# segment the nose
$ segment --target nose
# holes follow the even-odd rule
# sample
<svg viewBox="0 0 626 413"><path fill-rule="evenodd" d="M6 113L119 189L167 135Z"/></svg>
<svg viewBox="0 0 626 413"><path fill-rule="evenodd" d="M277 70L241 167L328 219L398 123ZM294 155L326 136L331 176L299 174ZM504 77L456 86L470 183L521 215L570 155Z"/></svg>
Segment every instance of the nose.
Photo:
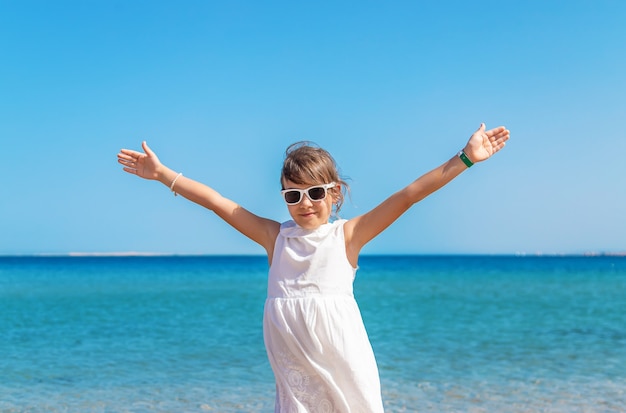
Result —
<svg viewBox="0 0 626 413"><path fill-rule="evenodd" d="M308 208L309 207L312 205L312 201L309 199L308 195L303 195L301 200L299 204L299 206Z"/></svg>

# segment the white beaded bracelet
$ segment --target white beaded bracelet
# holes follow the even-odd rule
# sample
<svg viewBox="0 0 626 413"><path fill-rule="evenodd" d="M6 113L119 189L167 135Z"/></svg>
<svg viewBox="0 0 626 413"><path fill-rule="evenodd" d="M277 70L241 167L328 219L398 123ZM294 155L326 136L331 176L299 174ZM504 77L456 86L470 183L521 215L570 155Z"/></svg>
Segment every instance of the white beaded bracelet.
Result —
<svg viewBox="0 0 626 413"><path fill-rule="evenodd" d="M178 179L183 175L182 172L180 173L178 173L176 177L173 180L170 186L170 191L174 193L174 196L177 196L177 194L174 190L174 187Z"/></svg>

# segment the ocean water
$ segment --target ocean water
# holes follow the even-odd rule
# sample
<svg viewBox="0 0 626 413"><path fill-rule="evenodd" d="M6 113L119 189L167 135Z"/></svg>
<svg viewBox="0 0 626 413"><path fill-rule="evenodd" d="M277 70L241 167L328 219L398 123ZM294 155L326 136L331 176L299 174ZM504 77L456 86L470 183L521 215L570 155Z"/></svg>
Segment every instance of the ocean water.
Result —
<svg viewBox="0 0 626 413"><path fill-rule="evenodd" d="M262 257L0 257L0 412L273 412L274 379L263 347L262 316L266 285L267 262ZM363 256L355 283L355 292L379 365L384 403L387 412L626 412L626 257Z"/></svg>

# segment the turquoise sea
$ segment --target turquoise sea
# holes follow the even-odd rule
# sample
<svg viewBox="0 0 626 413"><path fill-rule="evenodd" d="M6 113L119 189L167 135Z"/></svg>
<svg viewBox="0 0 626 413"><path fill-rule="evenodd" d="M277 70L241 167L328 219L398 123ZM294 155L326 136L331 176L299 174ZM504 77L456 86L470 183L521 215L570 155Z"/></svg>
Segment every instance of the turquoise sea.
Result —
<svg viewBox="0 0 626 413"><path fill-rule="evenodd" d="M263 347L262 316L266 286L267 262L263 257L0 257L0 412L273 412L274 379ZM406 256L366 256L361 259L354 290L379 364L384 402L388 412L626 412L626 257Z"/></svg>

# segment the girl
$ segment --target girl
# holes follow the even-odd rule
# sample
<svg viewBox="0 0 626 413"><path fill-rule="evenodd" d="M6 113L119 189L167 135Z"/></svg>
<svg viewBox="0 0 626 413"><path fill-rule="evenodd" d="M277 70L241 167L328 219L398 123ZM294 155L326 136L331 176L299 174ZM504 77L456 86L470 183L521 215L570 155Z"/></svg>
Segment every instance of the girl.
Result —
<svg viewBox="0 0 626 413"><path fill-rule="evenodd" d="M276 380L276 397L275 412L383 412L378 372L375 359L352 290L360 250L414 204L445 185L474 163L485 160L504 147L510 132L503 126L486 131L482 123L461 152L440 166L422 176L403 189L392 195L371 211L349 220L340 219L330 220L333 211L339 212L347 186L338 174L336 165L329 152L306 143L298 143L287 148L281 175L282 194L292 220L281 223L255 215L211 188L177 173L161 163L155 153L143 142L143 153L123 148L118 155L118 161L126 172L163 183L172 191L212 211L236 229L263 247L268 255L270 267L263 325L265 346Z"/></svg>

